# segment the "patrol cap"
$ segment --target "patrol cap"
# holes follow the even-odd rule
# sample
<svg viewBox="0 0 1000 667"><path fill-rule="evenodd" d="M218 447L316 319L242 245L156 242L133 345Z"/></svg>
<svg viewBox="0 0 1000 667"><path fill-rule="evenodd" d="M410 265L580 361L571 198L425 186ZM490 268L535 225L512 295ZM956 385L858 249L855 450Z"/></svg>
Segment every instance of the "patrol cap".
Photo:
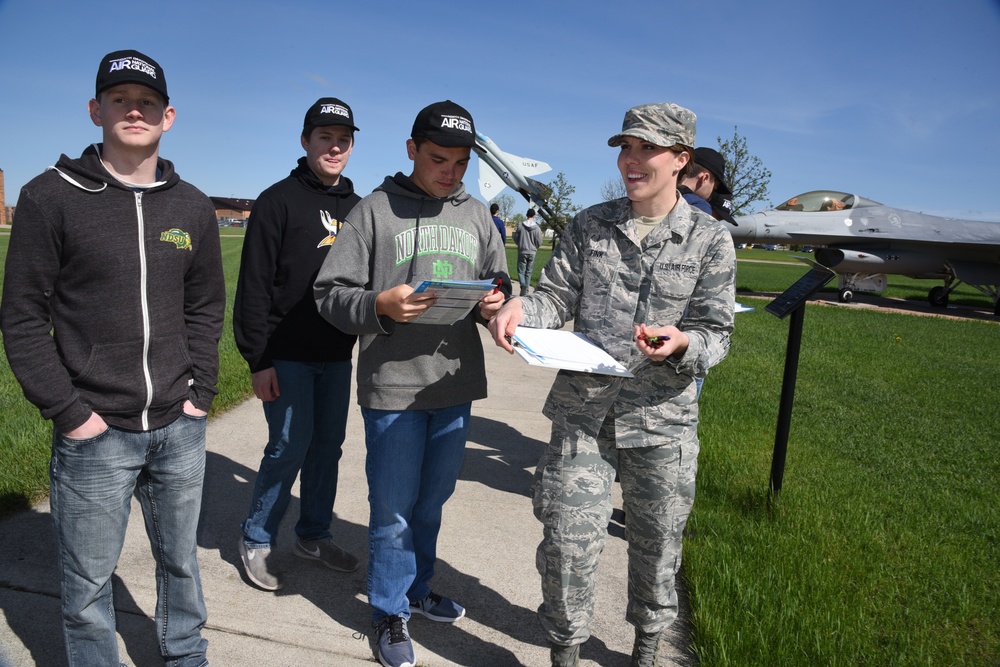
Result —
<svg viewBox="0 0 1000 667"><path fill-rule="evenodd" d="M653 103L633 107L625 113L621 132L608 139L608 146L618 146L624 136L632 136L662 147L671 147L678 143L688 148L693 148L696 134L696 116L692 111L672 103Z"/></svg>
<svg viewBox="0 0 1000 667"><path fill-rule="evenodd" d="M165 78L162 68L151 58L135 50L120 50L105 55L100 64L96 79L96 88L95 97L108 88L124 83L134 83L143 85L152 89L162 96L165 103L169 100Z"/></svg>
<svg viewBox="0 0 1000 667"><path fill-rule="evenodd" d="M359 131L354 122L353 113L350 107L345 102L333 97L325 97L317 100L306 113L304 120L304 127L311 126L315 127L337 125L349 127L354 131Z"/></svg>
<svg viewBox="0 0 1000 667"><path fill-rule="evenodd" d="M732 203L731 194L724 194L717 189L710 197L708 202L712 209L713 216L718 219L723 220L735 226L738 226L732 214Z"/></svg>
<svg viewBox="0 0 1000 667"><path fill-rule="evenodd" d="M711 148L703 147L699 147L694 150L694 162L704 168L712 174L716 181L717 185L715 192L731 197L732 193L724 178L725 170L725 161L722 155L717 151Z"/></svg>
<svg viewBox="0 0 1000 667"><path fill-rule="evenodd" d="M475 131L472 115L464 108L449 100L434 103L421 110L417 115L412 128L411 135L413 139L424 138L438 145L446 147L475 147Z"/></svg>

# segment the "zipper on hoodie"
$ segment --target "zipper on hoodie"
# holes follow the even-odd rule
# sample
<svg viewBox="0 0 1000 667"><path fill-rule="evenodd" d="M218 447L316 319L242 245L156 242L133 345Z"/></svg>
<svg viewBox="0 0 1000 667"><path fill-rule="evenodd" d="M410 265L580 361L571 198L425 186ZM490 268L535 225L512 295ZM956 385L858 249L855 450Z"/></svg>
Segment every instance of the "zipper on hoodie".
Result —
<svg viewBox="0 0 1000 667"><path fill-rule="evenodd" d="M143 192L135 192L140 270L140 293L143 335L143 346L142 359L143 375L146 386L147 398L141 414L141 426L143 431L149 431L148 413L153 397L153 387L149 364L150 328L147 288L147 263L145 243L144 222L142 203Z"/></svg>

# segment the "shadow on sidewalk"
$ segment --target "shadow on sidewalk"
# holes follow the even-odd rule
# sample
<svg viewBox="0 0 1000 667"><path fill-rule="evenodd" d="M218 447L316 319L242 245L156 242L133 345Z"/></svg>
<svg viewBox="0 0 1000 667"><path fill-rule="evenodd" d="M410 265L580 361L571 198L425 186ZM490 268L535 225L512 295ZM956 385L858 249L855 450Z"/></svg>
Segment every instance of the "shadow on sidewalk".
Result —
<svg viewBox="0 0 1000 667"><path fill-rule="evenodd" d="M530 498L533 472L546 444L540 440L522 435L517 429L506 423L474 415L470 423L468 443L481 446L467 448L464 462L459 479L479 483L497 490Z"/></svg>

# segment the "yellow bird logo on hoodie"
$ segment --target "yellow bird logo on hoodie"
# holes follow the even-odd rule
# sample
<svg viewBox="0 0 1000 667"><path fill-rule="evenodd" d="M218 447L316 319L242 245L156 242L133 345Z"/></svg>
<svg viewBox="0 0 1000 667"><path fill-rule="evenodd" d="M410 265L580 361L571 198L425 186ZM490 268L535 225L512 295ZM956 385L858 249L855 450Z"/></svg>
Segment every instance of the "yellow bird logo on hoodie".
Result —
<svg viewBox="0 0 1000 667"><path fill-rule="evenodd" d="M338 233L342 225L340 221L334 218L326 211L321 210L320 215L321 221L324 227L328 230L328 235L316 246L319 248L332 245L335 241Z"/></svg>

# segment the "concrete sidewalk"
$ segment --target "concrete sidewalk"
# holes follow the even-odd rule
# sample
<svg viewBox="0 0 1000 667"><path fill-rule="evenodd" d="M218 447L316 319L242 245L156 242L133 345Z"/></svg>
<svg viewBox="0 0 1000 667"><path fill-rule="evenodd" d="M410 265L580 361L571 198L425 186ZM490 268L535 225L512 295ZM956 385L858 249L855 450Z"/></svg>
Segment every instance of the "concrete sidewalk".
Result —
<svg viewBox="0 0 1000 667"><path fill-rule="evenodd" d="M435 623L418 616L409 623L419 666L548 666L548 648L534 613L540 602L540 585L534 562L541 531L528 496L534 466L549 434L549 422L539 413L555 372L532 367L498 349L483 331L491 398L474 403L468 450L456 492L445 508L434 589L459 601L467 608L467 617L452 625ZM254 399L209 422L207 472L199 536L201 574L209 616L206 631L212 665L376 665L367 637L370 615L365 595L368 513L363 425L359 408L352 403L332 530L338 543L360 557L363 565L354 573L343 575L292 555L292 526L298 514L297 486L276 548L285 576L284 589L272 594L250 586L243 576L236 549L239 523L244 519L267 432L260 402ZM65 666L59 611L59 579L48 505L44 503L0 523L0 667ZM163 664L155 649L153 617L155 602L154 566L136 502L114 584L122 661L140 667ZM582 650L582 665L628 666L634 629L624 621L627 555L622 525L613 521L599 571L597 607L591 637ZM693 665L683 613L661 650L668 664Z"/></svg>

